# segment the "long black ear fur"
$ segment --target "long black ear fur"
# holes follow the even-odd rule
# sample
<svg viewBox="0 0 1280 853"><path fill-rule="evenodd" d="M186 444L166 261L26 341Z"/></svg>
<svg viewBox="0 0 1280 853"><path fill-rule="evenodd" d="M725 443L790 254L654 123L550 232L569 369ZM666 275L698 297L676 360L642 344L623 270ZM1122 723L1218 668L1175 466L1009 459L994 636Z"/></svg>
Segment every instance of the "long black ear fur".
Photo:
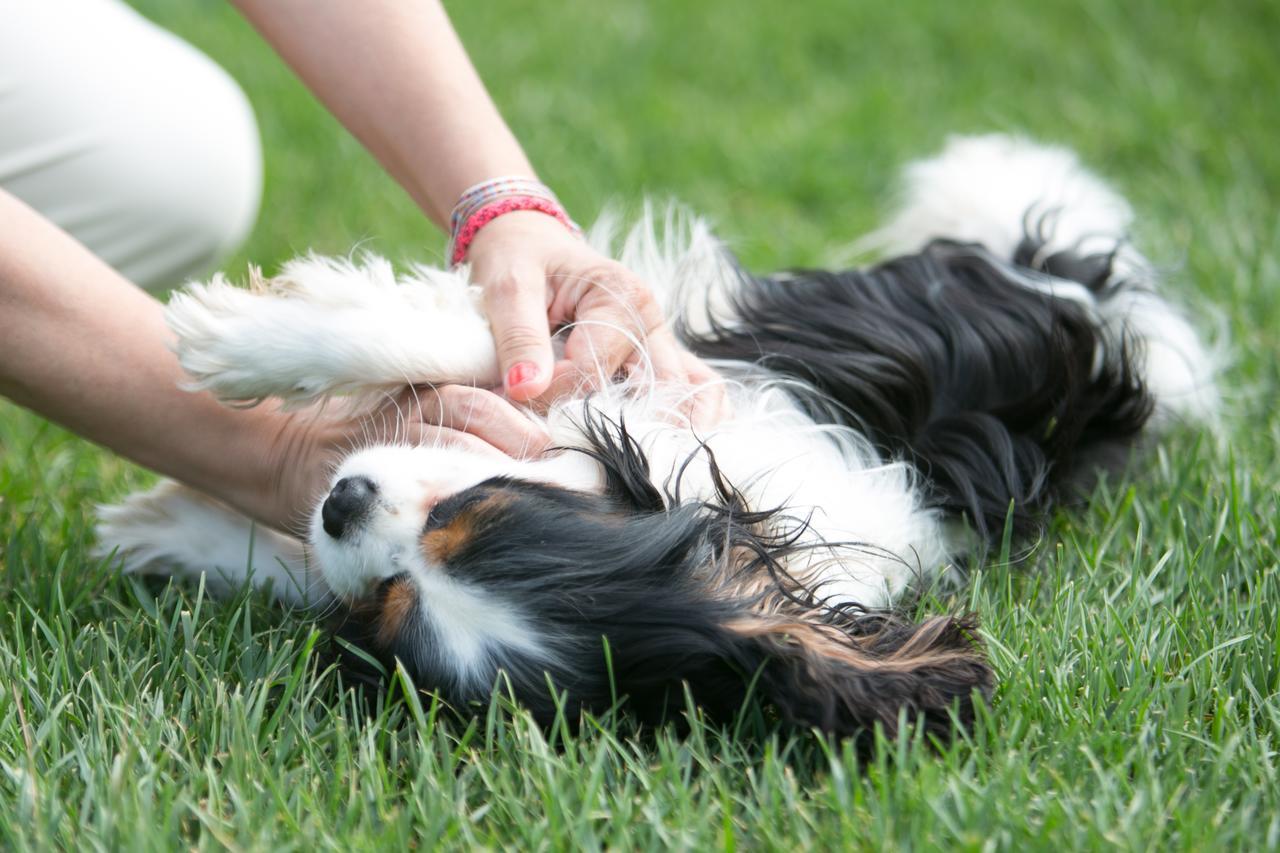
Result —
<svg viewBox="0 0 1280 853"><path fill-rule="evenodd" d="M973 724L975 700L989 696L995 679L975 636L973 623L966 619L937 616L917 625L882 613L862 617L877 624L873 632L861 638L807 624L772 624L765 619L734 626L749 658L757 654L762 662L755 688L792 725L811 727L840 736L868 736L877 725L893 737L904 719L908 725L922 724L926 732L945 742L957 727L968 729Z"/></svg>
<svg viewBox="0 0 1280 853"><path fill-rule="evenodd" d="M627 707L641 719L653 722L677 720L683 707L682 690L687 688L698 706L713 719L725 722L751 702L771 708L790 726L815 729L839 737L868 738L877 726L892 738L903 724L922 725L926 732L945 742L958 729L971 728L976 702L990 695L995 680L971 619L936 616L916 625L886 612L865 613L841 627L803 615L790 618L742 612L718 624L698 620L654 624L634 643L611 637L612 667L619 694L627 696Z"/></svg>

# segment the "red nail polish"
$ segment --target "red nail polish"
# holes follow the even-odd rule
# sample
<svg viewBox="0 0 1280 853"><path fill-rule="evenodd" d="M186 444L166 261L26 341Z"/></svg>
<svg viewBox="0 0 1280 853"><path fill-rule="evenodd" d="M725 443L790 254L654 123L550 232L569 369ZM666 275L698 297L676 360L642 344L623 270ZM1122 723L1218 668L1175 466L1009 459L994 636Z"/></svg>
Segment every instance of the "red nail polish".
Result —
<svg viewBox="0 0 1280 853"><path fill-rule="evenodd" d="M508 389L514 388L536 380L539 374L539 370L535 364L530 362L521 362L512 366L507 375L507 385Z"/></svg>

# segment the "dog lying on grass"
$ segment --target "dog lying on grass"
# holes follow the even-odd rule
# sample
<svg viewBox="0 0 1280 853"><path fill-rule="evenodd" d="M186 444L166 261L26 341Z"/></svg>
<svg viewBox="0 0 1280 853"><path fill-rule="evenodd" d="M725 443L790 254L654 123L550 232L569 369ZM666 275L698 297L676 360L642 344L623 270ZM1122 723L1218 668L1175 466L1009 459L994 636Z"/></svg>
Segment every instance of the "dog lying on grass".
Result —
<svg viewBox="0 0 1280 853"><path fill-rule="evenodd" d="M1160 294L1155 269L1127 242L1131 208L1065 151L1002 136L953 139L939 156L908 168L900 212L874 238L890 259L870 268L840 272L799 271L761 277L743 271L700 221L643 222L624 239L618 259L652 286L685 345L718 368L733 414L705 431L689 423L685 389L656 385L642 370L619 385L559 399L544 416L558 449L530 461L478 454L463 448L377 444L353 451L338 467L303 539L259 528L205 497L169 482L101 513L100 542L122 556L126 571L195 575L234 589L248 579L285 602L340 610L348 634L387 665L398 659L417 684L461 710L487 699L499 678L542 721L554 717L558 698L569 710L607 707L620 695L637 715L655 719L683 708L685 691L710 714L732 714L752 694L792 723L846 736L880 725L893 734L903 718L944 736L994 682L971 619L940 615L916 624L891 609L903 595L1006 533L1028 532L1058 501L1075 495L1147 434L1173 422L1207 423L1218 407L1211 360L1191 326ZM380 258L352 262L308 256L286 264L280 276L244 291L219 279L176 296L167 311L181 361L197 387L234 403L274 397L301 404L346 396L355 407L425 382L499 385L493 338L465 272L418 268L399 278ZM598 225L589 238L608 246L609 228Z"/></svg>

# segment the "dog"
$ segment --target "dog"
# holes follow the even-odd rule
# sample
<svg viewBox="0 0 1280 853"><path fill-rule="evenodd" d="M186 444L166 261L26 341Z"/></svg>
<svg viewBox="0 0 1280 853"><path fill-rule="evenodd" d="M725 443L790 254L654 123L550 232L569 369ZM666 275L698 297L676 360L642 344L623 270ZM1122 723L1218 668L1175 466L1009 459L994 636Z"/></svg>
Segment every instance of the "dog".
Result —
<svg viewBox="0 0 1280 853"><path fill-rule="evenodd" d="M1211 429L1219 409L1214 359L1189 322L1161 295L1156 270L1130 243L1131 207L1066 150L997 135L951 139L940 154L906 169L899 211L871 240L890 259L849 272L806 270L761 277L746 273L701 220L649 216L623 240L618 259L652 286L685 346L718 368L733 415L704 432L688 422L686 389L661 386L641 372L623 383L557 400L544 417L558 449L531 460L481 455L454 447L374 443L343 459L303 538L259 527L203 496L168 481L101 513L99 540L131 572L200 575L224 591L251 581L287 603L340 611L348 635L387 667L402 666L417 686L462 711L483 704L501 684L540 721L624 702L641 719L662 720L685 709L688 697L713 717L731 715L753 696L786 723L844 736L914 724L942 737L967 724L995 681L972 617L940 615L915 623L896 607L907 593L961 575L966 560L1007 535L1031 532L1053 506L1084 494L1100 471L1121 464L1134 447L1176 423ZM246 291L217 278L173 297L166 313L192 386L235 404L274 397L299 406L346 396L356 408L417 383L500 384L492 334L465 272L418 267L399 277L385 260L306 257ZM602 249L614 243L608 221L588 235Z"/></svg>

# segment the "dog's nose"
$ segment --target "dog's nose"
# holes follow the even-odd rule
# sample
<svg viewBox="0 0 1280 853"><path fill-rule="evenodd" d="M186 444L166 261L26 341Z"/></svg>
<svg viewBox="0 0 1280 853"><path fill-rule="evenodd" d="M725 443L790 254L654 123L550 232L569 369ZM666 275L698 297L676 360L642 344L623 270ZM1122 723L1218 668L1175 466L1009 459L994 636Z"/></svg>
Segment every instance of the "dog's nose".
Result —
<svg viewBox="0 0 1280 853"><path fill-rule="evenodd" d="M321 507L321 516L324 530L332 538L339 539L356 519L371 505L377 493L377 488L373 481L366 477L358 476L343 478L336 483Z"/></svg>

